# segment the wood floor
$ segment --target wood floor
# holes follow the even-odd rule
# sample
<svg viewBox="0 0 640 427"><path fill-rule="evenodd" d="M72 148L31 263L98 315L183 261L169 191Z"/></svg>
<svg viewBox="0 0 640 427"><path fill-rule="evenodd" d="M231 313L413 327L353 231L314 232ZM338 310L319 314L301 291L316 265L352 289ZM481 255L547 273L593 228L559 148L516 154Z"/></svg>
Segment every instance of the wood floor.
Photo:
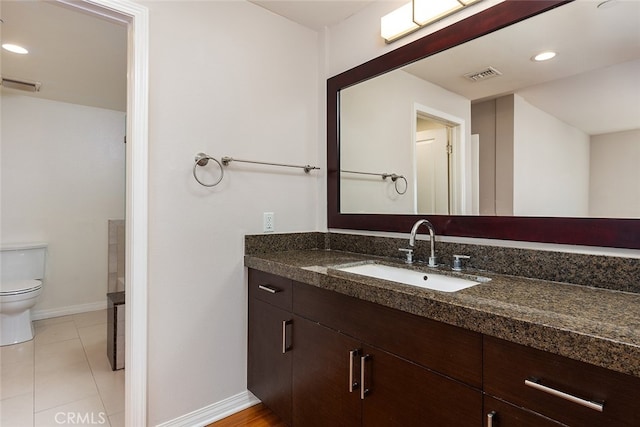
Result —
<svg viewBox="0 0 640 427"><path fill-rule="evenodd" d="M288 427L277 416L262 404L261 403L209 425L206 427Z"/></svg>

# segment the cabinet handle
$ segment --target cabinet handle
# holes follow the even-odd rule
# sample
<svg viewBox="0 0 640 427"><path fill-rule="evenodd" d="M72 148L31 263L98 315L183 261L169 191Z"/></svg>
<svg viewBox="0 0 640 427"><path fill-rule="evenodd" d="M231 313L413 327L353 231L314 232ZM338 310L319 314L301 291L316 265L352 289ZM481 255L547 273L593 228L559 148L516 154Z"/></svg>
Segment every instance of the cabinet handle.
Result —
<svg viewBox="0 0 640 427"><path fill-rule="evenodd" d="M361 361L360 368L360 391L361 389L360 396L362 400L364 400L366 395L369 393L369 389L365 387L365 377L366 365L366 361L370 359L372 357L368 354L361 356L360 363Z"/></svg>
<svg viewBox="0 0 640 427"><path fill-rule="evenodd" d="M289 350L291 349L291 345L287 345L287 326L293 324L293 320L283 320L282 323L282 354L284 354Z"/></svg>
<svg viewBox="0 0 640 427"><path fill-rule="evenodd" d="M275 293L281 292L281 289L276 288L270 285L258 285L258 287L259 289L267 292L273 294L277 294Z"/></svg>
<svg viewBox="0 0 640 427"><path fill-rule="evenodd" d="M487 414L487 427L493 427L493 422L496 415L496 413L495 411L491 411L491 412Z"/></svg>
<svg viewBox="0 0 640 427"><path fill-rule="evenodd" d="M525 379L525 385L546 393L559 397L563 399L600 412L603 412L604 403L595 402L583 399L578 397L541 384L538 379L533 378L529 379Z"/></svg>
<svg viewBox="0 0 640 427"><path fill-rule="evenodd" d="M355 357L359 355L360 351L359 349L354 349L356 350L351 350L349 353L349 390L350 394L352 392L359 387L359 383L356 381L354 381L354 361Z"/></svg>

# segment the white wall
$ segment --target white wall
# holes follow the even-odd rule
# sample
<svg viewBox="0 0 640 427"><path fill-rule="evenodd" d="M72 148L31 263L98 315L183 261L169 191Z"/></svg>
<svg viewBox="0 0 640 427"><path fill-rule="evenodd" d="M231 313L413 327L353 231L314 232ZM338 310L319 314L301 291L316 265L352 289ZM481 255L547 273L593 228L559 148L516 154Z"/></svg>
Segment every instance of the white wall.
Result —
<svg viewBox="0 0 640 427"><path fill-rule="evenodd" d="M468 123L470 119L470 100L402 71L395 71L378 77L346 89L341 96L340 112L341 116L341 169L374 173L394 173L405 176L408 182L407 192L402 196L397 193L391 180L382 181L381 177L365 176L344 173L341 177L341 212L415 213L415 187L414 172L415 168L414 151L416 113L413 106L418 103L463 119ZM400 183L398 188L402 191L405 183Z"/></svg>
<svg viewBox="0 0 640 427"><path fill-rule="evenodd" d="M35 317L47 317L85 309L106 308L107 277L108 219L124 218L125 147L123 142L126 115L122 112L39 99L15 94L7 90L2 93L1 225L0 234L2 243L43 241L48 243L48 256L44 290L34 310Z"/></svg>
<svg viewBox="0 0 640 427"><path fill-rule="evenodd" d="M319 182L324 179L325 166L307 175L303 171L235 163L226 168L224 179L216 188L205 188L196 183L192 175L195 154L201 150L213 156L301 164L317 164L319 137L319 34L244 1L144 2L149 9L150 26L149 207L148 372L149 424L155 425L204 407L246 390L246 341L247 303L245 270L243 266L243 235L262 232L263 211L274 212L276 232L313 231L324 208L318 197Z"/></svg>
<svg viewBox="0 0 640 427"><path fill-rule="evenodd" d="M522 97L514 95L514 104L513 214L517 216L553 216L582 217L588 215L589 180L589 136L579 130L560 121L556 118L526 102Z"/></svg>
<svg viewBox="0 0 640 427"><path fill-rule="evenodd" d="M589 216L604 217L639 218L640 212L640 129L593 136L591 136Z"/></svg>

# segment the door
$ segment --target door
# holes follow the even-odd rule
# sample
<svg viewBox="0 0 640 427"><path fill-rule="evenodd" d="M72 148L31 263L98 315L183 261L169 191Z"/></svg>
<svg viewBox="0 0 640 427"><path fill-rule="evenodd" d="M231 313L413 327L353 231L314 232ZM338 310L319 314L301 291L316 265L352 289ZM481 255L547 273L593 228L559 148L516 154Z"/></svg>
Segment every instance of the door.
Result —
<svg viewBox="0 0 640 427"><path fill-rule="evenodd" d="M349 427L361 425L361 405L359 383L359 342L347 336L308 320L295 316L294 321L293 343L295 347L293 359L293 425L308 427L344 426Z"/></svg>
<svg viewBox="0 0 640 427"><path fill-rule="evenodd" d="M388 353L378 349L365 347L363 350L365 379L363 386L366 392L363 402L363 427L389 427L394 426L401 427L422 425L427 426L482 426L482 393L479 391Z"/></svg>
<svg viewBox="0 0 640 427"><path fill-rule="evenodd" d="M291 369L292 365L291 328L291 313L255 298L249 298L247 388L285 422L291 426Z"/></svg>
<svg viewBox="0 0 640 427"><path fill-rule="evenodd" d="M449 159L450 147L447 128L443 126L438 129L433 129L417 132L416 137L416 152L417 208L419 213L449 215L450 211L449 206Z"/></svg>

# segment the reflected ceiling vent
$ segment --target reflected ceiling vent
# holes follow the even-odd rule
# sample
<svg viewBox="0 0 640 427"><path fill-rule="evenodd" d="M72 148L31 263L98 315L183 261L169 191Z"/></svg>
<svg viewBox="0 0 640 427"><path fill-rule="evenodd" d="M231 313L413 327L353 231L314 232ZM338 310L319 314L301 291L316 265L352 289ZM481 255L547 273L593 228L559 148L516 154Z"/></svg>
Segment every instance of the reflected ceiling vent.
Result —
<svg viewBox="0 0 640 427"><path fill-rule="evenodd" d="M485 80L502 75L503 74L493 67L488 67L484 69L476 72L467 73L463 76L474 82L482 81Z"/></svg>
<svg viewBox="0 0 640 427"><path fill-rule="evenodd" d="M40 92L41 83L39 82L9 78L2 77L1 82L3 86L7 88L21 90L31 92Z"/></svg>

